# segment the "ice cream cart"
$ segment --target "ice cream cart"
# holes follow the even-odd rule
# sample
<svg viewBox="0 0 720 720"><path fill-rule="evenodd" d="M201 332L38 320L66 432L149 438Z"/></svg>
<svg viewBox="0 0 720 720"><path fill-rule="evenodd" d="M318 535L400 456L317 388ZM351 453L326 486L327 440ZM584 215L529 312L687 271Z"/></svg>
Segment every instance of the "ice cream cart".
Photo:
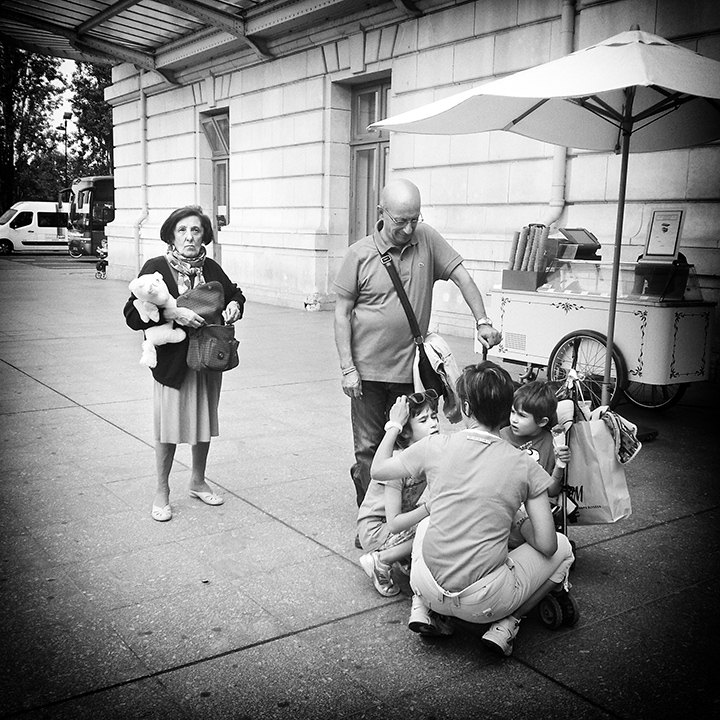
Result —
<svg viewBox="0 0 720 720"><path fill-rule="evenodd" d="M620 263L610 384L610 406L614 407L624 395L637 406L656 409L667 408L680 399L690 383L706 380L709 372L712 328L715 303L703 301L693 266L683 263L637 263ZM600 404L607 349L606 335L612 266L597 259L555 258L550 259L544 271L504 271L502 284L493 289L493 313L500 323L502 343L490 351L490 357L527 365L525 377L534 377L540 369L546 367L548 380L565 381L571 368L577 374L583 394L593 408Z"/></svg>

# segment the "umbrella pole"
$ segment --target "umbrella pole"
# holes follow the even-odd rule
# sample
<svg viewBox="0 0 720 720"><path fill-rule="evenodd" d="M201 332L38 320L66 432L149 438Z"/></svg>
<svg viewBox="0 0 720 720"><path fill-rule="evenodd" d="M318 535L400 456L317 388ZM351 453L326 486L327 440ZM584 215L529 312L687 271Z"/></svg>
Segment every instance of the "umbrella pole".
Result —
<svg viewBox="0 0 720 720"><path fill-rule="evenodd" d="M624 217L630 137L632 133L630 128L623 122L622 131L622 148L618 203L610 295L608 324L607 329L607 348L601 397L601 405L609 405L610 397L610 381L614 340L615 320L619 280L620 258ZM628 97L629 105L632 106L632 97ZM617 377L616 382L621 378Z"/></svg>

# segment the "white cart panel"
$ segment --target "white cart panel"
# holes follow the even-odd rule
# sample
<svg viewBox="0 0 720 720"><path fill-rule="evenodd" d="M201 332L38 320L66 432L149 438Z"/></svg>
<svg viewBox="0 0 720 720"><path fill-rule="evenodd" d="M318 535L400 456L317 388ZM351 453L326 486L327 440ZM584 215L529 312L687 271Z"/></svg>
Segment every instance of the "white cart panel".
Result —
<svg viewBox="0 0 720 720"><path fill-rule="evenodd" d="M618 299L616 307L615 346L625 363L629 380L654 385L665 385L705 380L708 376L714 303L695 303L633 299ZM609 297L579 293L535 292L494 288L493 293L495 313L499 312L500 327L503 337L502 343L491 351L491 356L514 361L546 366L555 345L567 334L581 330L593 330L606 336L609 308Z"/></svg>

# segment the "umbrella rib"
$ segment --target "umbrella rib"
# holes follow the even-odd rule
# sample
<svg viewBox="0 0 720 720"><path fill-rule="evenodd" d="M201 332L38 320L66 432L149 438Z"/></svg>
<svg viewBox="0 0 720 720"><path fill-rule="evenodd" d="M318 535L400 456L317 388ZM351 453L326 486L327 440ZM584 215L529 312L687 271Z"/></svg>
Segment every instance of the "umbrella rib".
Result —
<svg viewBox="0 0 720 720"><path fill-rule="evenodd" d="M647 119L655 115L663 115L678 108L682 105L696 98L693 96L678 93L674 94L667 93L663 89L656 86L651 87L665 97L661 101L647 108L643 111L637 114L634 118L635 122Z"/></svg>
<svg viewBox="0 0 720 720"><path fill-rule="evenodd" d="M598 118L607 122L617 129L621 126L622 117L618 114L616 110L596 96L589 96L581 98L566 98L567 101L577 105L597 116ZM588 100L594 100L597 104L596 106Z"/></svg>
<svg viewBox="0 0 720 720"><path fill-rule="evenodd" d="M621 114L613 107L597 96L588 96L577 98L568 98L568 101L578 105L601 118L609 121L613 124L619 123L622 118ZM594 101L595 104L589 101Z"/></svg>
<svg viewBox="0 0 720 720"><path fill-rule="evenodd" d="M656 114L649 118L646 116L635 118L633 122L632 131L633 135L636 132L645 128L664 117L674 110L676 108L670 108ZM639 123L643 120L647 120L648 121L641 125Z"/></svg>
<svg viewBox="0 0 720 720"><path fill-rule="evenodd" d="M504 131L510 131L511 128L519 123L526 117L531 114L544 104L548 102L549 98L544 98L517 117L511 121L501 129Z"/></svg>
<svg viewBox="0 0 720 720"><path fill-rule="evenodd" d="M584 109L596 115L603 120L607 120L612 125L619 127L622 116L612 105L610 105L596 95L587 95L586 97L576 98L567 98L567 101L579 106Z"/></svg>

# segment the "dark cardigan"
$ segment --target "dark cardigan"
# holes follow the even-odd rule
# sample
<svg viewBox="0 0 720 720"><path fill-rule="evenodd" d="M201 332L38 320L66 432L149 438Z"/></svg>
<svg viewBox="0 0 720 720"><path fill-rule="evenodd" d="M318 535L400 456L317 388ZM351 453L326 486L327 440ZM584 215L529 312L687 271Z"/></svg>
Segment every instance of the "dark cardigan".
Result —
<svg viewBox="0 0 720 720"><path fill-rule="evenodd" d="M171 343L157 347L157 365L151 371L156 381L163 385L178 389L183 383L187 370L186 358L188 346L187 338L179 343ZM239 304L241 318L244 310L245 298L241 290L228 277L217 262L207 257L203 267L204 282L217 281L223 285L225 299L225 308L233 300ZM147 261L140 271L140 275L160 272L172 297L179 298L179 292L177 284L165 256L158 256ZM136 298L132 293L124 308L124 314L127 324L131 329L143 331L150 327L164 323L161 309L159 322L143 322L133 302Z"/></svg>

